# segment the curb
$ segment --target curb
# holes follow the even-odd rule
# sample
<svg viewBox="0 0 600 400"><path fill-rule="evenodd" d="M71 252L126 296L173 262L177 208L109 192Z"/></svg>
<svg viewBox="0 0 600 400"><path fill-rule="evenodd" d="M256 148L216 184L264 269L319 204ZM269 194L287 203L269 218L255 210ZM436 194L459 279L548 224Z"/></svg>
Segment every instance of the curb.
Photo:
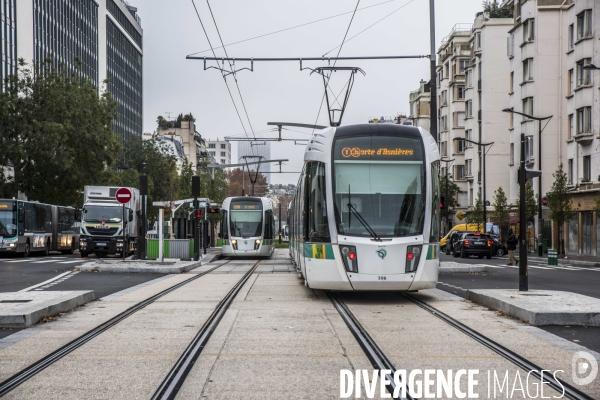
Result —
<svg viewBox="0 0 600 400"><path fill-rule="evenodd" d="M134 265L126 265L133 263L118 264L120 263L100 264L92 262L80 266L79 269L84 272L102 272L125 273L148 273L171 274L178 274L186 272L199 267L203 261L197 261L195 262L184 262L186 265L178 265L182 262L166 263L162 265L155 263L147 263L141 262Z"/></svg>
<svg viewBox="0 0 600 400"><path fill-rule="evenodd" d="M447 273L464 273L485 272L489 272L489 267L484 265L475 265L473 266L451 267L440 267L439 270L440 274Z"/></svg>

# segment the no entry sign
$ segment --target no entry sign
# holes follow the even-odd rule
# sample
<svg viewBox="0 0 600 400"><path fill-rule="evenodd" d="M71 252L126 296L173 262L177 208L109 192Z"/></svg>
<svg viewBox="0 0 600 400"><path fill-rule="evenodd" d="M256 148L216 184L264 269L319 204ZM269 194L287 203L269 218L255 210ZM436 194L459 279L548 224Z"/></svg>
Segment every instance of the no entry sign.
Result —
<svg viewBox="0 0 600 400"><path fill-rule="evenodd" d="M119 188L116 192L115 197L118 202L122 204L126 204L127 203L131 200L132 196L132 195L131 191L127 188Z"/></svg>

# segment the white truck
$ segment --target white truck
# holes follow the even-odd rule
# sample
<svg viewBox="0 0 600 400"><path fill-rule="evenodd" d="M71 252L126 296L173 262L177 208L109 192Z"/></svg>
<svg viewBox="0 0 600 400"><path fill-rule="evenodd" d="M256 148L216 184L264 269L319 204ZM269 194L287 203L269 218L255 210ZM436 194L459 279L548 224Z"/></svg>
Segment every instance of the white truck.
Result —
<svg viewBox="0 0 600 400"><path fill-rule="evenodd" d="M98 257L103 257L109 254L130 255L135 249L135 240L138 236L138 222L141 206L139 190L135 188L128 188L132 194L131 200L125 204L125 213L122 205L117 201L115 195L119 187L97 186L84 186L84 204L78 213L78 217L81 221L80 243L79 248L81 257L86 257L90 254L94 254Z"/></svg>

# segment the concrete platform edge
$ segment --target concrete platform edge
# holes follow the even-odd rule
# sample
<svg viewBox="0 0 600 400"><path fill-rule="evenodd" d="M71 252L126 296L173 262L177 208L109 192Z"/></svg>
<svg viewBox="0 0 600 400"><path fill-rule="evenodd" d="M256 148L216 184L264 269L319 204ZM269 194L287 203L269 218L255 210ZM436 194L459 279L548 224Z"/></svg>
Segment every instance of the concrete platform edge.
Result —
<svg viewBox="0 0 600 400"><path fill-rule="evenodd" d="M205 261L199 261L195 262L188 262L187 264L178 266L176 264L172 266L162 266L149 264L145 265L135 265L135 266L124 264L101 264L91 263L85 264L80 267L80 270L86 272L91 272L95 271L102 272L125 273L149 273L172 274L178 274L186 272L199 267L201 263L205 263Z"/></svg>

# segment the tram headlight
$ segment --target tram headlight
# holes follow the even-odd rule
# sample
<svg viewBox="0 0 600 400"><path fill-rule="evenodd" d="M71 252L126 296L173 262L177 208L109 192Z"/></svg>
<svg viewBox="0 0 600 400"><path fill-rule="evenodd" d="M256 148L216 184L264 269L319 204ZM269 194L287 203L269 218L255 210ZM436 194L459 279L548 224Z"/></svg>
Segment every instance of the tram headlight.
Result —
<svg viewBox="0 0 600 400"><path fill-rule="evenodd" d="M236 239L232 239L231 242L231 244L234 250L237 250L238 246L237 248L237 241Z"/></svg>
<svg viewBox="0 0 600 400"><path fill-rule="evenodd" d="M413 272L417 270L420 258L421 253L422 245L414 245L412 246L408 246L407 249L406 257L405 272L410 273L408 272Z"/></svg>
<svg viewBox="0 0 600 400"><path fill-rule="evenodd" d="M341 245L340 247L340 251L342 255L342 260L344 264L346 271L358 273L358 266L356 248L355 246L351 246Z"/></svg>
<svg viewBox="0 0 600 400"><path fill-rule="evenodd" d="M259 247L261 243L261 240L260 239L256 239L255 242L254 246L254 250L258 250Z"/></svg>

